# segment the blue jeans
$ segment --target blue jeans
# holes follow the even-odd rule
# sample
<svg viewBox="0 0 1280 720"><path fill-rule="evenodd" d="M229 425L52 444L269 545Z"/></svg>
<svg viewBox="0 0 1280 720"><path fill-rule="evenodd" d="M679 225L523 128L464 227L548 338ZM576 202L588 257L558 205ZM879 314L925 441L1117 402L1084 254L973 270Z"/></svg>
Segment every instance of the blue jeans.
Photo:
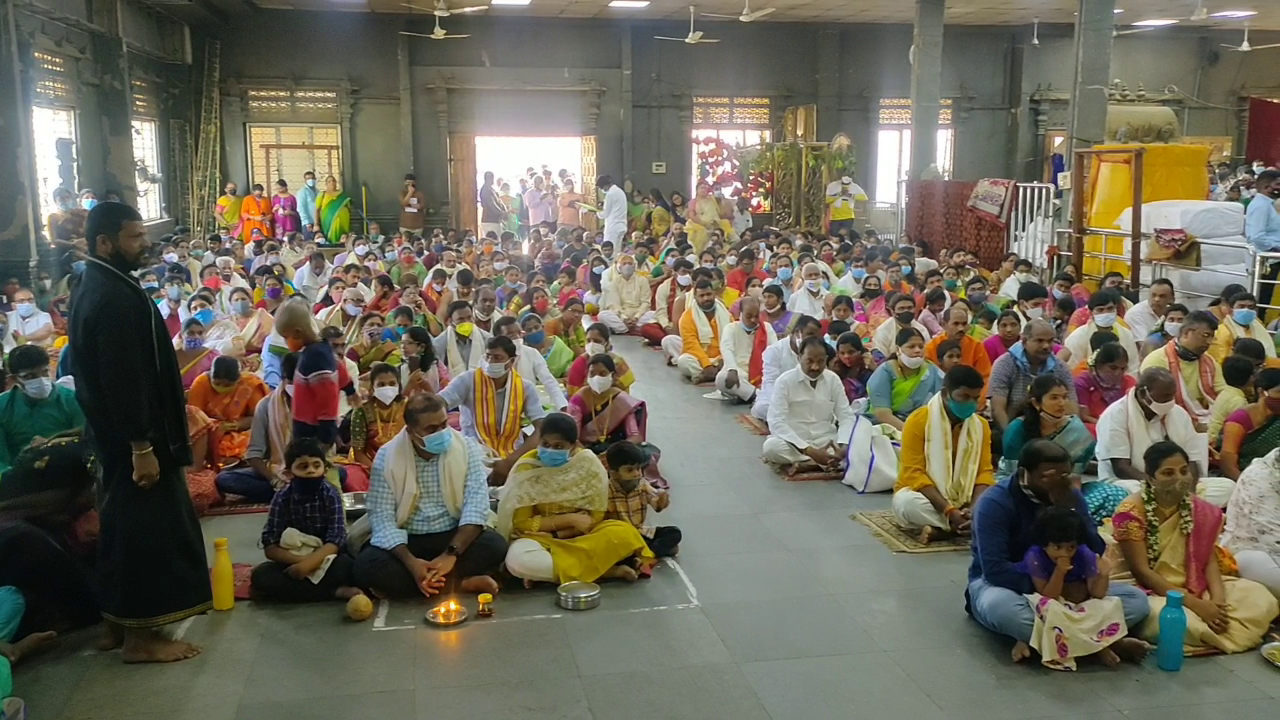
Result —
<svg viewBox="0 0 1280 720"><path fill-rule="evenodd" d="M0 588L0 641L7 642L14 640L25 611L25 600L22 594L16 587L6 586ZM0 699L9 698L13 693L13 685L10 660L0 654Z"/></svg>
<svg viewBox="0 0 1280 720"><path fill-rule="evenodd" d="M1030 643L1035 617L1027 596L1002 587L993 585L981 578L970 581L968 588L971 615L981 625L991 631L1026 643ZM1110 583L1107 595L1117 597L1121 600L1126 623L1131 632L1137 628L1149 614L1149 605L1147 595L1135 585L1119 583Z"/></svg>

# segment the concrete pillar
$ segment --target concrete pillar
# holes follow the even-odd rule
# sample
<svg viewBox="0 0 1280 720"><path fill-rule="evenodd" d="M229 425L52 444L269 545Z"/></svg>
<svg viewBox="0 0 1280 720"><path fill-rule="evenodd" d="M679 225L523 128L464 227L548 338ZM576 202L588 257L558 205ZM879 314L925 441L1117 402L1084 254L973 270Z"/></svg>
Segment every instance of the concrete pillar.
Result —
<svg viewBox="0 0 1280 720"><path fill-rule="evenodd" d="M1110 81L1110 73L1116 0L1079 0L1074 37L1074 76L1070 106L1069 139L1072 149L1088 148L1104 141L1108 100L1106 88ZM1066 159L1069 168L1074 158L1069 153Z"/></svg>
<svg viewBox="0 0 1280 720"><path fill-rule="evenodd" d="M0 197L6 198L6 202L0 204L0 273L5 277L15 276L25 280L30 278L38 258L36 247L39 230L38 200L35 196L35 161L31 128L30 104L25 90L29 85L29 63L24 61L31 49L21 42L16 23L14 0L5 0L0 7L0 39L3 55L0 59L0 175Z"/></svg>
<svg viewBox="0 0 1280 720"><path fill-rule="evenodd" d="M911 76L912 128L910 179L918 179L923 171L936 162L937 131L941 102L942 68L942 48L945 17L945 0L917 0L912 49L914 57Z"/></svg>
<svg viewBox="0 0 1280 720"><path fill-rule="evenodd" d="M622 175L631 177L636 188L642 185L635 179L648 174L648 168L639 168L635 166L635 142L634 138L633 87L632 25L626 25L622 33L621 58L621 68L622 72L620 105L621 111L622 145ZM647 192L647 184L641 192Z"/></svg>
<svg viewBox="0 0 1280 720"><path fill-rule="evenodd" d="M105 29L106 34L94 36L92 45L94 61L101 84L98 99L105 152L104 172L105 186L97 189L99 199L104 199L104 193L115 192L124 203L137 207L137 194L133 148L132 117L132 88L128 57L123 31L120 0L94 0L92 7L95 24Z"/></svg>
<svg viewBox="0 0 1280 720"><path fill-rule="evenodd" d="M410 68L410 52L407 36L398 35L398 63L400 114L399 122L400 126L400 138L401 152L407 164L404 171L408 173L415 173L415 169L413 133L413 95L412 80Z"/></svg>
<svg viewBox="0 0 1280 720"><path fill-rule="evenodd" d="M839 124L840 77L843 66L841 62L840 31L836 29L824 29L819 31L817 38L817 133L816 141L829 142L837 132L843 130Z"/></svg>

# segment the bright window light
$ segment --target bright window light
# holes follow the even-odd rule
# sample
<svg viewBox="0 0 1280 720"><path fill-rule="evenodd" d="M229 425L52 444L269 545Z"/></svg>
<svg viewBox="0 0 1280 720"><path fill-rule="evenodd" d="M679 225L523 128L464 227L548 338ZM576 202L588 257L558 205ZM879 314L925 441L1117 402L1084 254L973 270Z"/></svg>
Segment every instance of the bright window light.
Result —
<svg viewBox="0 0 1280 720"><path fill-rule="evenodd" d="M490 0L490 6L526 6L531 4L531 0Z"/></svg>
<svg viewBox="0 0 1280 720"><path fill-rule="evenodd" d="M634 9L639 9L647 7L650 3L649 0L612 0L608 5L613 8Z"/></svg>
<svg viewBox="0 0 1280 720"><path fill-rule="evenodd" d="M1180 20L1172 19L1151 19L1134 22L1132 25L1146 27L1156 27L1167 26L1177 24Z"/></svg>
<svg viewBox="0 0 1280 720"><path fill-rule="evenodd" d="M1218 18L1236 19L1254 16L1258 14L1257 11L1231 10L1229 11L1222 11L1211 14L1211 17Z"/></svg>

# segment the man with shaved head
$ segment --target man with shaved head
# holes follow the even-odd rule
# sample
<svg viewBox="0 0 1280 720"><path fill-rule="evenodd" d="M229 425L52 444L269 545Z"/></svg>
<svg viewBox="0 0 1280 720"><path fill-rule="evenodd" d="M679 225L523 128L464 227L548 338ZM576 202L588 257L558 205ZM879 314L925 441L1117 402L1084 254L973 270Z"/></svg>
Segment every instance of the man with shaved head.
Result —
<svg viewBox="0 0 1280 720"><path fill-rule="evenodd" d="M1146 475L1138 461L1152 444L1164 440L1172 441L1183 448L1193 462L1193 471L1197 477L1197 493L1205 500L1224 508L1235 486L1229 478L1205 477L1208 469L1208 436L1196 431L1192 418L1176 401L1176 387L1173 375L1165 368L1153 367L1141 372L1137 386L1102 412L1097 425L1097 450L1099 480L1118 486L1131 493L1139 493Z"/></svg>
<svg viewBox="0 0 1280 720"><path fill-rule="evenodd" d="M720 355L725 362L715 377L716 388L726 396L742 402L751 402L763 380L763 352L778 339L771 323L760 321L760 301L748 295L740 301L739 320L729 324L720 337Z"/></svg>

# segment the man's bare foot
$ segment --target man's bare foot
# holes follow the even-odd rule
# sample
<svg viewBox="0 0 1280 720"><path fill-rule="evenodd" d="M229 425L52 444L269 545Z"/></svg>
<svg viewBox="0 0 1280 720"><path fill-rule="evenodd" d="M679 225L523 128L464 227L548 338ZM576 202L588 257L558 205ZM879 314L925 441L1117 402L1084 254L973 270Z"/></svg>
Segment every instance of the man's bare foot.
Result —
<svg viewBox="0 0 1280 720"><path fill-rule="evenodd" d="M953 537L954 533L936 527L926 526L920 532L918 539L919 542L926 545L935 540L947 539Z"/></svg>
<svg viewBox="0 0 1280 720"><path fill-rule="evenodd" d="M125 637L123 628L119 625L109 621L105 621L103 627L103 631L96 645L96 649L102 652L108 652L119 648L123 645Z"/></svg>
<svg viewBox="0 0 1280 720"><path fill-rule="evenodd" d="M1018 640L1011 652L1011 658L1014 663L1019 663L1029 658L1032 653L1031 649L1027 643Z"/></svg>
<svg viewBox="0 0 1280 720"><path fill-rule="evenodd" d="M347 601L354 597L365 594L360 588L352 586L341 586L334 592L335 599Z"/></svg>
<svg viewBox="0 0 1280 720"><path fill-rule="evenodd" d="M47 632L33 633L14 643L0 642L0 656L6 657L11 663L16 665L22 658L53 642L57 636L57 632Z"/></svg>
<svg viewBox="0 0 1280 720"><path fill-rule="evenodd" d="M459 589L463 592L474 594L486 593L493 594L499 593L500 587L496 580L492 577L487 575L479 575L463 579L459 584Z"/></svg>
<svg viewBox="0 0 1280 720"><path fill-rule="evenodd" d="M1106 649L1111 651L1123 661L1136 664L1141 663L1150 652L1154 650L1154 646L1138 638L1126 637L1117 641Z"/></svg>
<svg viewBox="0 0 1280 720"><path fill-rule="evenodd" d="M628 582L635 582L638 578L638 574L636 570L629 566L625 565L615 565L600 577L608 579L619 579Z"/></svg>
<svg viewBox="0 0 1280 720"><path fill-rule="evenodd" d="M1121 663L1120 657L1110 648L1104 648L1094 655L1104 666L1115 668Z"/></svg>
<svg viewBox="0 0 1280 720"><path fill-rule="evenodd" d="M125 663L170 663L192 658L201 653L200 647L184 642L167 639L154 630L140 630L130 629L125 632L123 648L123 659Z"/></svg>

